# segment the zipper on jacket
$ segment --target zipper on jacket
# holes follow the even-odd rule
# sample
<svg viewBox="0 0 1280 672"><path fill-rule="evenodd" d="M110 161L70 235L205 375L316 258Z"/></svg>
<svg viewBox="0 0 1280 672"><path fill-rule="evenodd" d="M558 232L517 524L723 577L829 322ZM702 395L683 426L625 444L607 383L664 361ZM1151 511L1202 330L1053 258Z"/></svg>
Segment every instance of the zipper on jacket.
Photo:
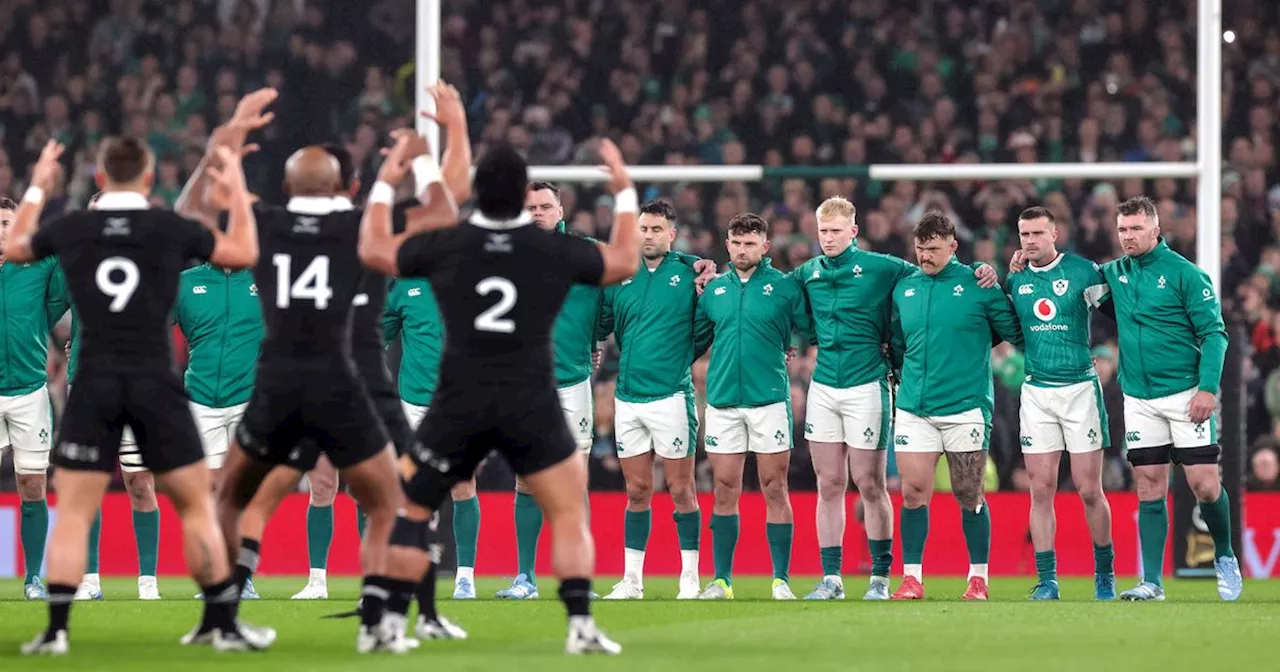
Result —
<svg viewBox="0 0 1280 672"><path fill-rule="evenodd" d="M653 282L657 269L661 267L662 263L660 262L659 266L651 270L646 267L644 269L648 277L645 278L645 286L643 290L640 303L642 307L647 303L647 299L648 291ZM626 358L626 371L630 372L630 365L631 353L633 346L627 348ZM630 396L631 384L630 375L627 380L628 384L624 394ZM615 315L615 333L616 331L616 321L617 319Z"/></svg>
<svg viewBox="0 0 1280 672"><path fill-rule="evenodd" d="M932 291L936 282L935 276L931 276L926 288L927 295L924 302L925 312L924 337L925 341L923 349L921 378L922 384L918 393L916 404L921 411L927 413L927 409L923 408L923 390L928 387L928 336L930 332L930 320L932 312ZM904 359L906 346L904 342Z"/></svg>
<svg viewBox="0 0 1280 672"><path fill-rule="evenodd" d="M741 331L743 322L743 305L746 293L746 283L740 283L736 320L738 331L736 335L738 380L737 379L738 397L738 406L742 405L742 383L743 379L742 370L742 335ZM736 273L736 270L732 269L730 271Z"/></svg>
<svg viewBox="0 0 1280 672"><path fill-rule="evenodd" d="M1134 322L1137 333L1137 348L1139 363L1142 373L1143 381L1146 387L1146 392L1148 395L1152 394L1150 379L1143 354L1144 344L1142 333L1143 331L1141 323L1138 317L1138 310L1134 310L1135 317ZM1142 272L1140 264L1135 259L1135 270L1138 271L1138 277L1135 281L1135 307L1141 307L1141 301Z"/></svg>

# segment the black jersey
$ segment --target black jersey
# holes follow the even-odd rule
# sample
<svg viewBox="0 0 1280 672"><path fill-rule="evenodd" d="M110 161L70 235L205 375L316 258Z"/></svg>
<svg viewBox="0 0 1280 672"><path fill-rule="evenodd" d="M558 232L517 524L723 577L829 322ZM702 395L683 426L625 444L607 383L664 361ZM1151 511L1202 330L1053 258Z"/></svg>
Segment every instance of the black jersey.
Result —
<svg viewBox="0 0 1280 672"><path fill-rule="evenodd" d="M350 357L352 304L365 281L365 271L356 254L361 214L342 199L315 197L294 197L285 208L256 206L259 235L260 258L254 274L262 305L266 333L262 347L263 360Z"/></svg>
<svg viewBox="0 0 1280 672"><path fill-rule="evenodd" d="M554 387L552 328L568 291L575 284L598 284L603 274L603 258L597 246L586 240L539 229L525 214L513 221L493 221L478 213L457 227L418 235L404 241L397 258L400 276L428 278L438 290L436 294L446 334L438 389L488 383Z"/></svg>
<svg viewBox="0 0 1280 672"><path fill-rule="evenodd" d="M382 274L366 269L365 281L355 298L352 322L352 350L357 354L357 361L373 361L372 354L376 351L380 356L386 347L381 323L391 279ZM393 233L401 233L405 230L406 222L405 214L408 209L416 206L420 203L416 200L398 202L392 210Z"/></svg>
<svg viewBox="0 0 1280 672"><path fill-rule="evenodd" d="M176 297L179 275L190 260L207 261L216 244L212 233L198 223L169 211L151 210L144 195L131 192L109 192L98 199L97 210L70 213L40 227L30 244L37 259L57 255L66 276L69 290L80 320L81 369L117 370L144 367L171 370L170 316Z"/></svg>

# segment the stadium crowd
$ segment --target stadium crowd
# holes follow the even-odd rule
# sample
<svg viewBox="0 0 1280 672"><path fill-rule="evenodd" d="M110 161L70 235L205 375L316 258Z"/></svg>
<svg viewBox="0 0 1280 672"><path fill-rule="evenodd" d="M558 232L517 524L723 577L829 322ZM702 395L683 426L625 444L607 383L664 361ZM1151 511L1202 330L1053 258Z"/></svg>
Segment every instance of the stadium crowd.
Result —
<svg viewBox="0 0 1280 672"><path fill-rule="evenodd" d="M585 163L593 137L614 137L629 164L822 165L837 164L1191 160L1195 154L1195 0L986 0L964 3L869 0L669 0L453 0L445 5L441 74L462 91L478 156L496 138L515 144L534 165ZM103 134L119 132L146 139L159 158L153 202L170 207L204 151L209 130L229 117L240 95L264 84L282 90L276 117L246 165L253 191L272 201L281 197L283 158L296 147L340 137L355 159L365 189L373 182L388 131L413 123L413 1L381 0L364 3L291 0L0 0L0 196L19 197L30 166L49 137L65 143L66 188L52 195L46 214L81 208L93 191L94 153ZM773 265L786 271L817 254L815 206L829 195L846 194L857 204L860 246L914 260L909 231L927 209L943 209L958 223L961 259L1004 267L1016 245L1016 213L1042 203L1065 225L1061 247L1102 263L1120 254L1113 229L1118 202L1145 192L1157 200L1163 232L1171 247L1194 259L1196 218L1193 180L898 182L830 178L779 182L644 185L641 197L670 199L679 214L678 250L725 262L724 228L733 213L759 212L771 226ZM1280 175L1275 150L1280 131L1280 5L1263 0L1234 0L1225 7L1235 40L1224 45L1223 304L1233 331L1252 345L1246 360L1250 488L1280 490ZM1028 489L1016 431L1022 355L1004 343L994 356L997 400L989 488ZM1109 490L1131 486L1123 446L1114 326L1095 320L1094 351L1113 427L1104 482ZM612 438L612 348L596 384L595 488L622 488ZM594 186L561 185L566 222L576 232L603 237L612 223L612 201ZM802 420L814 353L811 349L791 362L793 417ZM815 487L801 431L796 431L791 488ZM62 324L50 361L56 406L63 398ZM508 487L497 466L481 478L481 487ZM710 470L700 468L700 488L710 489ZM693 370L701 391L706 360Z"/></svg>

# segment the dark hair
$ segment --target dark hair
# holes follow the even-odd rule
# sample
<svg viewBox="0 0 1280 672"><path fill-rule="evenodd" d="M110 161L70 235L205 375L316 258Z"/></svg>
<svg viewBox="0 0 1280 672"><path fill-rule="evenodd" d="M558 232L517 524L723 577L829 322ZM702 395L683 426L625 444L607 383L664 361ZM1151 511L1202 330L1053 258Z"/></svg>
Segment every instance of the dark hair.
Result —
<svg viewBox="0 0 1280 672"><path fill-rule="evenodd" d="M11 199L7 197L0 197L0 210L17 210L18 206L16 202Z"/></svg>
<svg viewBox="0 0 1280 672"><path fill-rule="evenodd" d="M676 210L672 204L662 199L655 199L642 204L639 210L639 215L648 214L665 218L673 227L676 222Z"/></svg>
<svg viewBox="0 0 1280 672"><path fill-rule="evenodd" d="M942 212L938 210L930 210L919 220L914 229L914 236L917 240L926 241L938 238L955 238L955 227L953 222Z"/></svg>
<svg viewBox="0 0 1280 672"><path fill-rule="evenodd" d="M138 180L151 165L151 153L146 144L137 139L129 137L109 137L103 141L100 151L100 163L109 180L116 184L126 184Z"/></svg>
<svg viewBox="0 0 1280 672"><path fill-rule="evenodd" d="M477 163L473 186L477 208L485 215L494 218L513 219L522 214L527 183L527 162L509 145L502 144L491 147Z"/></svg>
<svg viewBox="0 0 1280 672"><path fill-rule="evenodd" d="M1022 211L1019 216L1019 221L1024 221L1043 218L1048 220L1050 224L1056 225L1056 219L1050 210L1042 206L1032 206Z"/></svg>
<svg viewBox="0 0 1280 672"><path fill-rule="evenodd" d="M1154 220L1159 216L1155 204L1150 199L1145 196L1138 196L1127 200L1119 204L1118 209L1118 215L1123 216L1129 216L1141 214L1147 219Z"/></svg>
<svg viewBox="0 0 1280 672"><path fill-rule="evenodd" d="M760 234L766 237L768 236L768 222L760 216L753 213L741 213L733 217L730 221L728 227L728 233L735 235Z"/></svg>
<svg viewBox="0 0 1280 672"><path fill-rule="evenodd" d="M528 184L528 192L541 191L550 191L555 197L558 204L560 200L560 190L551 183L546 181L535 181Z"/></svg>
<svg viewBox="0 0 1280 672"><path fill-rule="evenodd" d="M352 157L349 151L344 147L335 143L326 143L320 146L325 151L334 157L339 164L341 185L343 189L351 189L355 175L355 168Z"/></svg>

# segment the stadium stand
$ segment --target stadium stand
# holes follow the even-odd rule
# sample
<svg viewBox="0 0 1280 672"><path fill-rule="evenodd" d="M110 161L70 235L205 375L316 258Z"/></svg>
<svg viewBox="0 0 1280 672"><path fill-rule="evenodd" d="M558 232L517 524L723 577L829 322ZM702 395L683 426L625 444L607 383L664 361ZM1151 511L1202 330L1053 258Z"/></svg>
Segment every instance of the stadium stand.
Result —
<svg viewBox="0 0 1280 672"><path fill-rule="evenodd" d="M478 154L496 138L512 142L535 164L584 163L592 137L613 136L630 164L786 164L1188 160L1195 151L1193 1L987 0L968 3L808 0L779 3L751 0L454 0L445 4L443 77L463 90ZM94 188L92 155L103 134L120 132L146 139L160 157L153 202L170 206L201 154L210 128L229 115L240 93L266 84L283 90L276 119L247 165L254 190L269 200L280 196L282 158L298 145L340 138L354 156L364 185L371 185L388 131L413 120L413 1L381 0L359 3L306 0L9 0L0 4L0 196L20 197L30 164L50 136L68 144L65 188L52 195L46 214L82 207ZM1166 237L1175 249L1194 257L1196 222L1193 182L1168 179L1092 183L1079 180L920 183L827 178L813 182L643 185L642 197L671 199L680 214L678 249L724 261L723 227L734 212L759 211L773 227L773 262L784 271L816 253L814 206L829 194L848 194L859 207L860 245L911 259L910 227L929 208L942 208L960 223L962 257L1003 267L1016 243L1015 214L1025 206L1044 203L1067 225L1068 248L1102 263L1119 253L1111 227L1118 201L1144 192L1156 196ZM1224 45L1223 308L1247 327L1253 350L1247 370L1251 487L1275 490L1280 438L1280 173L1275 155L1280 126L1280 5L1262 0L1240 0L1227 5L1236 40ZM1022 357L1006 345L997 352L997 428L991 449L1001 489L1026 489L1015 432ZM593 486L621 488L611 439L612 391L607 361L597 385L597 445ZM596 189L565 185L566 220L578 232L601 236L610 226L612 203ZM1096 353L1112 418L1120 418L1112 326L1096 321ZM794 417L802 419L812 351L792 363ZM1104 479L1109 490L1127 488L1130 481L1116 435ZM801 439L790 474L794 490L815 485ZM57 405L64 388L60 339L51 366Z"/></svg>

